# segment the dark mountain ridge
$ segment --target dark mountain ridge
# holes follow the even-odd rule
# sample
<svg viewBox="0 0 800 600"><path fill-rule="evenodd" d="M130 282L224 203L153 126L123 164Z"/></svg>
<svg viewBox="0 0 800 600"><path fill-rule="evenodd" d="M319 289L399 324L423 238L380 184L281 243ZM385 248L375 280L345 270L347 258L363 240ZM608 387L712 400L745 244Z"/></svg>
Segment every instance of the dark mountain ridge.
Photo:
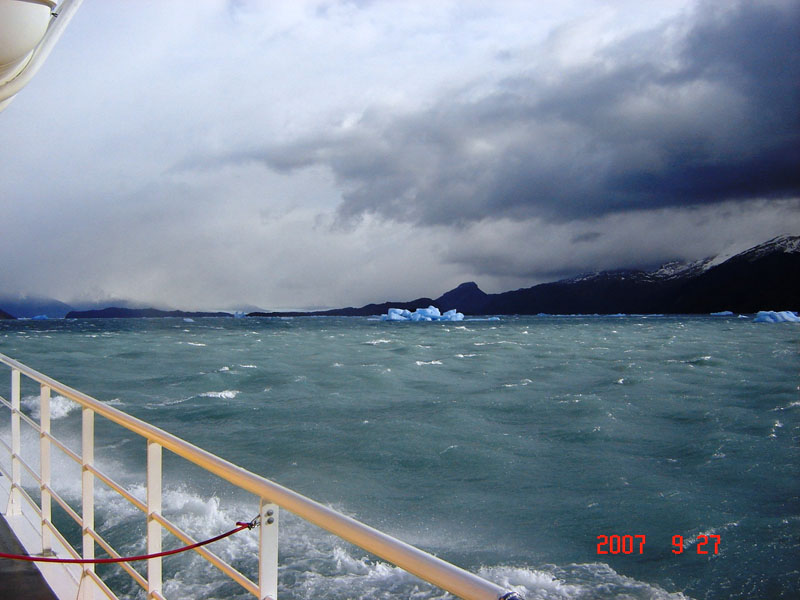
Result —
<svg viewBox="0 0 800 600"><path fill-rule="evenodd" d="M800 236L780 236L721 262L710 258L687 264L671 262L654 271L632 270L603 271L497 294L486 294L473 282L464 283L435 299L422 298L409 302L394 302L313 312L273 313L250 313L250 316L367 316L386 313L389 307L406 308L412 311L432 304L443 312L454 308L466 314L477 315L510 314L705 314L727 310L742 313L753 313L759 310L798 310L800 302Z"/></svg>

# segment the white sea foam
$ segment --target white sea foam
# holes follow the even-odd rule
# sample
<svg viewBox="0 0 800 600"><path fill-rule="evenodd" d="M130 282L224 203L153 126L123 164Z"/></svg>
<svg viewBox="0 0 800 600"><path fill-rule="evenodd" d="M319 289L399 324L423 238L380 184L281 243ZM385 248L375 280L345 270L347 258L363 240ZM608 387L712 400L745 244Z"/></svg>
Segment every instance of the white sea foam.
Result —
<svg viewBox="0 0 800 600"><path fill-rule="evenodd" d="M50 398L50 416L51 420L60 419L79 408L78 404L60 395L55 395ZM21 397L20 403L22 407L28 410L31 418L37 422L40 418L40 397L37 395Z"/></svg>
<svg viewBox="0 0 800 600"><path fill-rule="evenodd" d="M235 390L225 390L218 392L209 392L201 393L200 396L203 397L215 398L232 399L242 392Z"/></svg>
<svg viewBox="0 0 800 600"><path fill-rule="evenodd" d="M426 361L418 361L420 360L416 361L415 362L417 366L430 365L439 365L443 364L442 361L438 360Z"/></svg>
<svg viewBox="0 0 800 600"><path fill-rule="evenodd" d="M515 387L526 386L534 382L531 379L525 378L516 383L513 383L503 384L503 387L511 388Z"/></svg>

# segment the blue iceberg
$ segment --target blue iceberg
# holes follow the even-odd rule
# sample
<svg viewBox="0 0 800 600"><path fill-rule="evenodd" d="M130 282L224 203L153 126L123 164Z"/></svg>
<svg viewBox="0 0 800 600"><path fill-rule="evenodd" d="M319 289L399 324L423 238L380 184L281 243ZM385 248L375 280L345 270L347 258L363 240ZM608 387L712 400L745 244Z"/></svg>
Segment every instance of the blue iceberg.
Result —
<svg viewBox="0 0 800 600"><path fill-rule="evenodd" d="M759 311L755 317L754 322L769 323L792 322L800 322L800 316L796 313L789 311Z"/></svg>
<svg viewBox="0 0 800 600"><path fill-rule="evenodd" d="M389 308L387 314L381 316L381 321L402 321L406 322L431 321L460 321L464 319L464 315L454 309L449 310L442 314L439 309L431 305L427 308L416 309L413 313L406 309L394 308Z"/></svg>

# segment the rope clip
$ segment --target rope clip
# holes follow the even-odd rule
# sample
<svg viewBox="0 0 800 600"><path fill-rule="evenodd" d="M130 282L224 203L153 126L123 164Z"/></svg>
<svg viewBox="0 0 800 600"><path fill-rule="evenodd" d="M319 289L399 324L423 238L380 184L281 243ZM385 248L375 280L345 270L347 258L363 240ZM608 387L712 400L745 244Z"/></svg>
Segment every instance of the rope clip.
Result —
<svg viewBox="0 0 800 600"><path fill-rule="evenodd" d="M246 523L248 529L251 530L259 526L260 526L260 515L255 516L250 522Z"/></svg>
<svg viewBox="0 0 800 600"><path fill-rule="evenodd" d="M248 522L239 521L235 524L240 527L246 527L249 531L260 525L260 515L258 515Z"/></svg>

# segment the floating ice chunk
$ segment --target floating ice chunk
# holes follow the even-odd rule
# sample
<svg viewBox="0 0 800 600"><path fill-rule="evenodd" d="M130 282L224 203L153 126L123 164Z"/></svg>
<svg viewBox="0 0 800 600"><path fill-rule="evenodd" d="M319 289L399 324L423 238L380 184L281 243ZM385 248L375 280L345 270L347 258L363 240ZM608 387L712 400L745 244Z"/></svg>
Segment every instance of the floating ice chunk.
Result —
<svg viewBox="0 0 800 600"><path fill-rule="evenodd" d="M389 308L387 315L382 315L382 320L399 321L407 321L411 319L411 314L409 310L403 309L393 308Z"/></svg>
<svg viewBox="0 0 800 600"><path fill-rule="evenodd" d="M800 318L796 313L789 311L759 311L755 317L754 322L770 323L789 322L800 322Z"/></svg>
<svg viewBox="0 0 800 600"><path fill-rule="evenodd" d="M456 309L452 309L447 311L441 315L441 320L452 321L460 321L464 319L464 315L456 311Z"/></svg>
<svg viewBox="0 0 800 600"><path fill-rule="evenodd" d="M381 316L381 320L388 321L411 321L418 322L423 321L427 322L434 321L460 321L464 319L464 315L453 309L447 311L443 314L434 305L427 308L422 308L416 309L413 313L406 309L393 308L389 308L387 314Z"/></svg>
<svg viewBox="0 0 800 600"><path fill-rule="evenodd" d="M733 316L734 313L730 311L721 311L719 312L714 312L709 315L711 316Z"/></svg>

